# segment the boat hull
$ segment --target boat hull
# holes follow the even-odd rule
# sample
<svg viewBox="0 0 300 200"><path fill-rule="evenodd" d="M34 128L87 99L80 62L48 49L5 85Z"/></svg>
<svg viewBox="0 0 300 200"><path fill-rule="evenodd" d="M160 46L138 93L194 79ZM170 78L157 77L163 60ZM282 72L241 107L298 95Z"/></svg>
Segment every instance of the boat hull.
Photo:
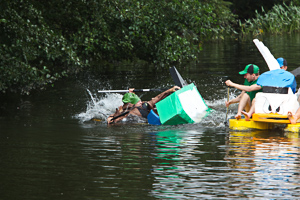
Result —
<svg viewBox="0 0 300 200"><path fill-rule="evenodd" d="M252 116L252 120L258 122L276 123L285 124L289 124L290 122L288 118L287 119L287 115L282 115L275 113L276 114L272 113L267 114L265 113L254 113Z"/></svg>
<svg viewBox="0 0 300 200"><path fill-rule="evenodd" d="M246 121L245 119L241 119L237 120L238 119L229 119L229 128L233 130L239 131L243 131L252 129L256 129L263 130L272 129L274 128L274 124L270 123L261 122L257 122L252 120Z"/></svg>
<svg viewBox="0 0 300 200"><path fill-rule="evenodd" d="M285 128L284 129L285 132L300 132L300 123L293 124L287 123L279 123L271 122L255 121L252 119L251 118L248 122L244 119L237 120L235 119L229 119L229 127L231 130L238 131L247 131L256 129L257 130L267 130L274 129L276 125L285 124L286 124Z"/></svg>
<svg viewBox="0 0 300 200"><path fill-rule="evenodd" d="M299 106L299 102L297 100L297 95L293 94L289 94L269 93L260 92L256 94L255 101L255 112L250 120L246 121L243 119L238 120L234 119L229 120L229 125L230 129L235 130L239 130L258 129L262 130L269 129L273 129L277 125L286 125L285 131L299 132L300 127L300 123L295 124L291 124L287 116L288 112L294 113L298 110Z"/></svg>

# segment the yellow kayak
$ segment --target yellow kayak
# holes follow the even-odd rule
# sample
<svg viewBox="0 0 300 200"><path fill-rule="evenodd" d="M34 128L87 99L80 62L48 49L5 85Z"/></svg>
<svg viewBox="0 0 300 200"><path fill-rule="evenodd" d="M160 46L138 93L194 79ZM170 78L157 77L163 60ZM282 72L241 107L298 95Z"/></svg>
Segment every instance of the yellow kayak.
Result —
<svg viewBox="0 0 300 200"><path fill-rule="evenodd" d="M254 113L252 117L253 118L248 121L244 119L238 119L240 120L233 119L229 119L229 128L232 130L239 131L243 131L252 129L265 130L272 129L274 128L276 124L286 124L284 131L291 132L300 132L300 123L292 124L291 124L286 115L272 114L262 114Z"/></svg>

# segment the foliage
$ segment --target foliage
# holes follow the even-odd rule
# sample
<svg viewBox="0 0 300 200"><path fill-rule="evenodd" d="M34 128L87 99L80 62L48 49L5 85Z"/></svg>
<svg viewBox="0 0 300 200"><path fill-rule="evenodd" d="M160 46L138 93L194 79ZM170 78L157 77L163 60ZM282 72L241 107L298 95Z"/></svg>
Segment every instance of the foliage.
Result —
<svg viewBox="0 0 300 200"><path fill-rule="evenodd" d="M252 19L246 20L244 24L240 22L241 30L241 35L251 35L256 36L265 33L280 34L285 32L289 32L300 31L300 7L292 5L288 6L285 4L281 5L275 5L269 12L265 12L262 8L262 14L256 13L256 17Z"/></svg>
<svg viewBox="0 0 300 200"><path fill-rule="evenodd" d="M135 60L142 60L153 64L157 67L181 63L195 59L201 50L203 42L218 39L223 39L227 36L236 35L236 29L240 31L242 36L262 34L266 32L275 33L299 31L300 0L277 0L257 1L247 0L243 1L229 0L168 0L164 1L150 0L56 0L49 1L19 0L14 1L2 0L0 4L1 9L0 16L0 92L15 91L28 94L32 89L41 89L59 79L79 72L92 66L104 69L103 63L110 63L129 62ZM237 17L233 12L238 13L241 20L237 23ZM253 16L254 12L256 18L243 20L247 17ZM292 3L288 6L281 2ZM262 7L261 12L255 11Z"/></svg>
<svg viewBox="0 0 300 200"><path fill-rule="evenodd" d="M99 66L99 62L115 62L126 60L141 59L161 66L195 58L201 49L201 41L222 38L227 34L234 33L231 24L235 22L235 17L228 8L228 3L221 0L205 0L201 1L195 0L170 0L166 1L146 0L124 0L120 1L114 0L55 0L49 1L19 0L15 1L3 0L0 4L1 9L0 18L0 91L20 91L28 94L32 89L41 88L64 76L80 71L84 67L95 65Z"/></svg>
<svg viewBox="0 0 300 200"><path fill-rule="evenodd" d="M0 51L0 91L4 92L8 90L13 91L21 91L21 93L29 93L30 90L37 88L42 88L46 85L63 76L67 75L68 72L78 70L72 66L81 66L80 61L75 52L64 37L56 32L49 28L39 10L38 10L31 4L23 1L19 2L12 1L10 2L2 2L1 7L3 10L1 14L0 29L1 40Z"/></svg>
<svg viewBox="0 0 300 200"><path fill-rule="evenodd" d="M217 10L219 4L215 0L208 3L191 0L158 1L152 0L133 0L129 1L103 1L100 3L93 2L98 6L91 6L90 10L95 13L90 21L85 21L82 27L73 35L74 43L78 44L81 49L87 53L87 57L94 60L118 61L124 59L130 59L137 58L158 64L168 64L194 58L199 51L199 45L201 40L215 38L219 37L221 32L229 32L230 28L229 24L234 20L233 15L228 14L229 9L222 11ZM92 10L94 8L98 10Z"/></svg>
<svg viewBox="0 0 300 200"><path fill-rule="evenodd" d="M248 19L255 18L256 13L257 11L261 11L262 6L264 10L264 11L268 12L269 10L273 8L273 6L278 4L282 4L284 3L288 5L288 4L292 3L295 5L299 5L300 1L298 0L251 0L227 0L230 1L232 3L230 7L233 13L237 14L240 20L243 22Z"/></svg>

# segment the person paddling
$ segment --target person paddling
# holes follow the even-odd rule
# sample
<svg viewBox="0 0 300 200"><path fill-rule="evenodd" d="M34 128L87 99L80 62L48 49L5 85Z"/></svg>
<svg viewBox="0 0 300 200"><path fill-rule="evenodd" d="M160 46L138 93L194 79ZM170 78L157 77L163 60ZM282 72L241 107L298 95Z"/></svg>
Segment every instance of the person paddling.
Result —
<svg viewBox="0 0 300 200"><path fill-rule="evenodd" d="M130 88L128 93L124 94L122 101L124 104L118 108L117 108L115 113L111 115L107 118L107 122L109 125L118 123L124 121L126 121L126 118L131 115L141 117L146 119L151 109L155 110L156 106L154 105L158 102L162 100L174 92L180 89L180 87L176 86L175 86L165 91L153 98L149 101L143 101L133 92L135 88Z"/></svg>
<svg viewBox="0 0 300 200"><path fill-rule="evenodd" d="M240 90L242 90L241 94L237 97L231 100L225 102L226 107L227 107L231 104L235 103L239 103L237 115L236 113L235 117L237 120L241 118L242 113L245 108L246 112L250 111L251 105L254 104L254 100L256 93L262 91L262 87L256 84L259 76L259 67L256 65L252 64L248 64L245 68L244 70L239 72L240 75L244 75L245 80L244 85L239 85L241 84L234 83L230 80L226 80L225 84L230 87L234 87Z"/></svg>
<svg viewBox="0 0 300 200"><path fill-rule="evenodd" d="M248 121L249 121L255 111L255 98L252 102L252 105L249 111L248 112L244 111L240 112L245 116L245 120ZM279 58L277 58L277 62L279 63L280 69L282 69L286 71L287 71L287 67L288 68L286 59L285 59L281 57ZM300 115L300 110L299 112L299 117ZM291 113L290 114L291 116Z"/></svg>

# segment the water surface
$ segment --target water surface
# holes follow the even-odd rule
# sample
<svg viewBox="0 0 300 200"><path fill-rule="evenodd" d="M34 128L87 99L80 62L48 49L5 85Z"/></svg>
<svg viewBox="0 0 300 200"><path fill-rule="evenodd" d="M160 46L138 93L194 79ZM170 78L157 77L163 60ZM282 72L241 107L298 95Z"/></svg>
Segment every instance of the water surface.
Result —
<svg viewBox="0 0 300 200"><path fill-rule="evenodd" d="M137 88L169 88L174 85L167 68L155 70L148 66L138 64L134 65L108 67L104 70L83 73L74 79L57 83L53 88L27 96L9 95L1 95L0 116L0 199L210 199L296 199L300 197L299 164L299 133L286 133L281 129L262 131L234 132L224 126L226 109L224 103L227 97L227 89L224 84L225 80L230 79L241 84L244 78L237 74L249 63L257 64L263 73L269 69L252 41L227 41L223 43L207 43L197 61L176 68L189 83L194 83L206 102L214 111L200 123L174 126L152 126L144 123L107 127L104 120L121 102L122 94L98 94L97 90ZM272 36L263 38L263 42L271 51L275 57L284 57L288 62L288 71L298 67L297 52L300 41L300 35ZM144 101L156 95L155 91L139 94ZM229 109L229 117L235 116L237 105L231 105ZM230 88L230 98L234 98L240 92Z"/></svg>

